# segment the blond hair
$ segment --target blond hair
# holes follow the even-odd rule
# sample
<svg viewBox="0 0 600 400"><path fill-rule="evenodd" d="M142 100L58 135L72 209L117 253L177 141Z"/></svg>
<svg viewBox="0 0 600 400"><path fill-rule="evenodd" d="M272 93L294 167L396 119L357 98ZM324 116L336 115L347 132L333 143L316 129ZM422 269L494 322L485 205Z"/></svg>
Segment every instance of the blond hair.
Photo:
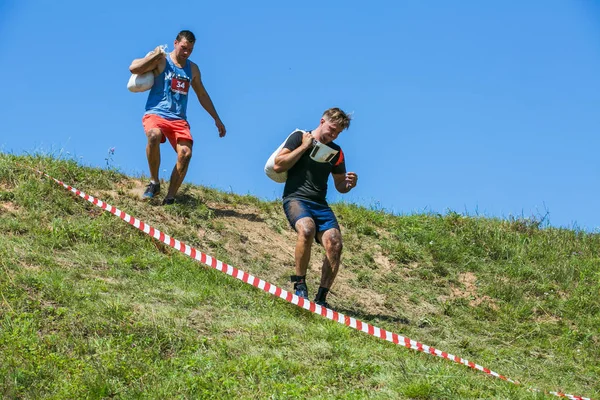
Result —
<svg viewBox="0 0 600 400"><path fill-rule="evenodd" d="M327 110L323 113L322 118L336 125L344 130L349 128L352 117L349 113L346 113L339 108L335 107Z"/></svg>

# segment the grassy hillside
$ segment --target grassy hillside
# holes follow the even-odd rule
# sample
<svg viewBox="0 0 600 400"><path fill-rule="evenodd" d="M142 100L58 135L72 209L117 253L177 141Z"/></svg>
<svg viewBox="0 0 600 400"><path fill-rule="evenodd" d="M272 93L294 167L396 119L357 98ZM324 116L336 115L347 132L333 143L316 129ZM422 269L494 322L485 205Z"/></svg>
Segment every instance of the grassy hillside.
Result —
<svg viewBox="0 0 600 400"><path fill-rule="evenodd" d="M255 198L184 184L178 204L166 207L138 200L145 183L117 172L81 167L74 160L0 155L0 396L19 399L112 398L175 399L216 398L539 399L552 397L527 391L528 386L600 399L600 235L571 230L539 227L539 220L518 219L509 221L454 214L394 216L350 204L334 204L344 235L343 266L329 299L340 312L473 361L523 383L519 387L463 366L385 342L314 315L195 262L17 163L34 167L107 202L203 252L289 290L295 234L289 229L279 202L262 202ZM315 247L308 276L311 299L318 285L322 248Z"/></svg>

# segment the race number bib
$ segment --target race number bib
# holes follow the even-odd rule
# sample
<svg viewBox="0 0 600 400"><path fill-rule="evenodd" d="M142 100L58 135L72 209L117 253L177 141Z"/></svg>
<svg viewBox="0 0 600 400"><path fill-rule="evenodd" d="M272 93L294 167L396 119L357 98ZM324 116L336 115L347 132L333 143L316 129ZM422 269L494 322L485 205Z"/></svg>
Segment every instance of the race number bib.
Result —
<svg viewBox="0 0 600 400"><path fill-rule="evenodd" d="M190 81L187 77L178 75L171 79L171 91L175 93L179 93L185 95L187 95L189 90Z"/></svg>

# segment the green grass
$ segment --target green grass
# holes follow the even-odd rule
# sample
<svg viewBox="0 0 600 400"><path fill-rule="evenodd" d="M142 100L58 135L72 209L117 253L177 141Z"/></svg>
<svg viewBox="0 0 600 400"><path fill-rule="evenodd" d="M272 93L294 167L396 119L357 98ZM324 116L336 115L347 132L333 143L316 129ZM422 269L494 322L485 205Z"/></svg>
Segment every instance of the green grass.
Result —
<svg viewBox="0 0 600 400"><path fill-rule="evenodd" d="M131 192L137 181L116 171L82 167L74 161L36 155L24 157L0 154L0 397L21 399L110 398L165 399L225 398L528 399L552 398L525 390L529 387L600 398L600 234L541 226L540 220L520 218L507 220L465 216L455 213L396 216L347 203L333 204L344 233L343 267L330 301L346 314L468 359L523 383L519 387L471 369L379 340L309 313L189 259L21 165L32 166L105 201L204 252L289 290L294 241L278 201L264 202L256 198L185 184L181 192L182 203L167 207L139 201ZM323 250L315 247L308 287L318 287L318 262ZM250 223L267 239L259 242L248 229ZM270 244L283 237L284 250Z"/></svg>

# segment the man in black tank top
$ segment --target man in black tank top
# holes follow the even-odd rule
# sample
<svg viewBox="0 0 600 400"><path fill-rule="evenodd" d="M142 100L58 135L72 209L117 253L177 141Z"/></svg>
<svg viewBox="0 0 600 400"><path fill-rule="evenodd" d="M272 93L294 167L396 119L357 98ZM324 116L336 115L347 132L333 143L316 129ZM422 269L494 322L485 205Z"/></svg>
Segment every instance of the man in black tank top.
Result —
<svg viewBox="0 0 600 400"><path fill-rule="evenodd" d="M345 156L340 146L333 142L341 132L349 127L351 117L338 108L332 108L325 111L317 128L310 132L296 131L288 139L275 159L274 171L278 173L288 171L283 197L284 211L290 224L298 234L295 251L295 275L290 276L294 285L295 295L308 299L308 291L306 283L306 275L313 239L322 244L326 253L323 262L320 286L314 301L320 305L331 308L325 300L339 269L342 249L342 237L336 217L327 203L326 198L329 175L332 174L336 189L341 193L347 193L357 185L357 174L353 172L346 172Z"/></svg>

